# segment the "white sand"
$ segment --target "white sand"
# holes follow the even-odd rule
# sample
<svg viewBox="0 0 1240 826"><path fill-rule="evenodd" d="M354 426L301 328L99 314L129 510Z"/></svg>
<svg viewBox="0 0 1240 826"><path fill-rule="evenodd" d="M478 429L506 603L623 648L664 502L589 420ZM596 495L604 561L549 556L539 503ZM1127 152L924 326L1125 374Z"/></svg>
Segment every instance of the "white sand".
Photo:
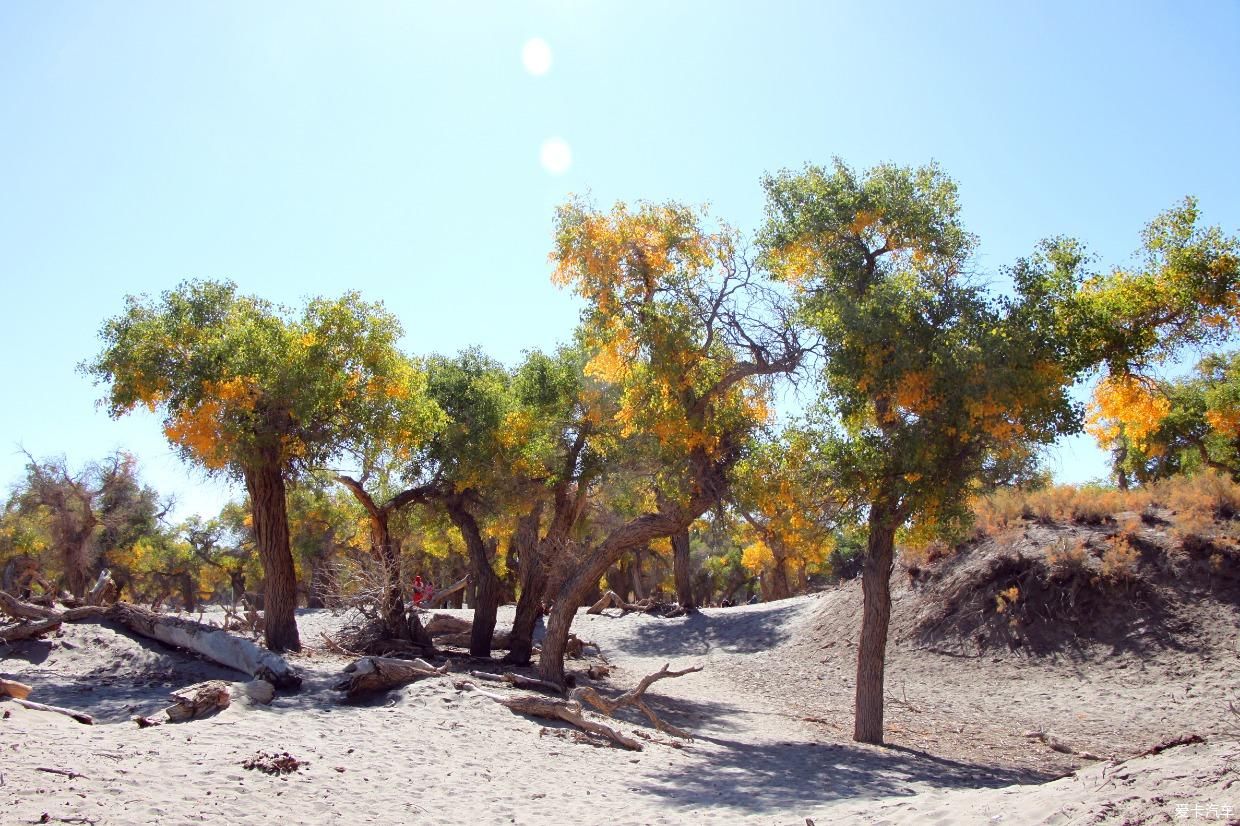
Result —
<svg viewBox="0 0 1240 826"><path fill-rule="evenodd" d="M572 730L518 716L477 694L457 692L449 678L425 680L365 706L344 706L330 686L348 659L313 648L320 632L341 622L326 612L304 612L298 622L309 651L292 659L307 679L301 693L279 697L270 707L236 704L211 719L139 730L127 717L160 709L165 691L227 672L95 625L65 626L64 637L24 648L0 662L0 674L34 684L32 699L80 708L112 721L90 726L0 701L0 823L188 823L675 824L934 823L1169 823L1188 810L1188 822L1224 822L1222 806L1240 812L1240 748L1213 719L1211 741L1120 764L1094 764L1069 777L1040 785L1014 785L1046 776L1007 760L855 745L841 735L846 709L812 706L825 677L838 678L805 648L833 595L668 619L581 616L573 629L619 666L608 684L620 691L670 660L674 667L705 664L704 672L658 683L647 696L668 719L697 735L681 749L653 741L639 754L581 741ZM275 778L241 766L259 752L286 752L305 762L299 772ZM984 674L966 669L955 674L963 692L988 693ZM621 727L667 740L634 716L620 720ZM40 766L83 774L78 779L39 771ZM1023 719L1000 729L1012 738Z"/></svg>

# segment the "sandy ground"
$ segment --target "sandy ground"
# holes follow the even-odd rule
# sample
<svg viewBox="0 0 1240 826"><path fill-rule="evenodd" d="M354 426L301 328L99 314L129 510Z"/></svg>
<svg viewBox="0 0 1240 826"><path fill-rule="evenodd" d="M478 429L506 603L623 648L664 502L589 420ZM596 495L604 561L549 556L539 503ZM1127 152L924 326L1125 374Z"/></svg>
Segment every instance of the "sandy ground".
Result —
<svg viewBox="0 0 1240 826"><path fill-rule="evenodd" d="M140 730L128 718L164 707L167 691L209 678L242 679L240 675L94 624L65 625L61 636L0 651L0 675L34 684L34 700L86 710L100 719L94 727L0 701L0 823L292 823L561 824L1094 823L1240 822L1240 724L1224 707L1240 688L1235 650L1214 650L1174 656L1090 657L1033 663L1011 659L951 657L893 643L889 669L891 746L878 749L849 742L853 632L841 632L857 598L847 587L820 595L677 618L580 616L573 630L597 645L616 669L604 687L619 692L662 665L704 665L703 672L657 683L648 695L654 707L696 739L674 745L635 716L620 719L620 727L654 737L641 752L624 751L511 712L476 693L457 691L449 677L422 681L361 706L343 705L331 686L348 660L314 644L347 620L325 612L302 612L298 620L307 651L292 658L306 679L301 693L278 697L269 708L238 702L213 718ZM1056 753L1020 734L1026 727L1047 727L1077 748L1125 758L1174 735L1200 731L1208 741L1121 763L1090 762ZM302 763L298 771L272 776L242 766L256 756L286 752ZM461 658L453 670L481 667Z"/></svg>

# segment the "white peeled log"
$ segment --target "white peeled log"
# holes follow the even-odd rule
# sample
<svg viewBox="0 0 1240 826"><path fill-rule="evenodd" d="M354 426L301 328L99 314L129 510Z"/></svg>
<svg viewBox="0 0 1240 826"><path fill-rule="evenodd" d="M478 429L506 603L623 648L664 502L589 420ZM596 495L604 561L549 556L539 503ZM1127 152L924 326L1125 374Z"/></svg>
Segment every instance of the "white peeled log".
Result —
<svg viewBox="0 0 1240 826"><path fill-rule="evenodd" d="M294 689L300 686L301 678L283 658L249 640L236 636L217 628L174 617L163 616L127 603L117 603L108 610L107 616L134 632L173 646L184 648L199 654L215 662L269 682L277 688Z"/></svg>

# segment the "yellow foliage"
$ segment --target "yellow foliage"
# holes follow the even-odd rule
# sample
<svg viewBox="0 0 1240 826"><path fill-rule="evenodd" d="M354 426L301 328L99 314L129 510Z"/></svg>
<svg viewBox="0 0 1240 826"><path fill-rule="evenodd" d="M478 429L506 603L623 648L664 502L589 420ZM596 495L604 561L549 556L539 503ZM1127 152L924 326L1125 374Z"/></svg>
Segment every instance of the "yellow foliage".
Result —
<svg viewBox="0 0 1240 826"><path fill-rule="evenodd" d="M163 429L169 440L183 447L210 469L222 469L232 458L229 452L229 440L226 433L230 417L253 410L258 398L258 392L254 382L246 377L237 377L229 380L204 383L203 398L196 406L177 411Z"/></svg>
<svg viewBox="0 0 1240 826"><path fill-rule="evenodd" d="M757 540L744 548L742 552L742 565L753 574L758 575L764 570L774 565L775 557L768 545L761 540Z"/></svg>
<svg viewBox="0 0 1240 826"><path fill-rule="evenodd" d="M1170 401L1156 391L1150 382L1134 376L1108 376L1096 386L1086 423L1086 430L1105 446L1122 435L1128 438L1136 449L1146 452L1151 450L1147 439L1158 429L1170 410Z"/></svg>

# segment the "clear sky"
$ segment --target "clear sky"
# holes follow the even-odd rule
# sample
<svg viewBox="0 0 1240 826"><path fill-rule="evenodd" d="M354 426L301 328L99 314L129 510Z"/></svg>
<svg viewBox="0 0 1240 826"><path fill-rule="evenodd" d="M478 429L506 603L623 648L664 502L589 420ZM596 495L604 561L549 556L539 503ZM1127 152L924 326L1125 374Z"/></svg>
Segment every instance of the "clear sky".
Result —
<svg viewBox="0 0 1240 826"><path fill-rule="evenodd" d="M980 268L995 272L1051 234L1078 236L1109 266L1130 261L1142 224L1186 194L1199 196L1207 220L1235 233L1240 224L1240 3L1133 3L581 1L100 3L10 0L0 6L0 383L0 486L20 478L26 449L37 457L64 454L75 465L122 447L138 454L146 480L180 500L181 512L212 511L227 494L175 460L150 414L113 422L93 405L100 394L74 367L98 350L97 330L128 293L157 293L191 277L233 279L244 291L296 306L305 297L354 289L383 300L404 320L410 352L451 352L476 343L504 361L568 338L577 307L547 281L552 211L571 192L591 192L596 201L676 199L701 204L746 231L762 217L761 174L839 156L855 166L936 161L959 182L967 226L981 238ZM1080 438L1055 448L1058 478L1078 482L1104 474L1103 458Z"/></svg>

